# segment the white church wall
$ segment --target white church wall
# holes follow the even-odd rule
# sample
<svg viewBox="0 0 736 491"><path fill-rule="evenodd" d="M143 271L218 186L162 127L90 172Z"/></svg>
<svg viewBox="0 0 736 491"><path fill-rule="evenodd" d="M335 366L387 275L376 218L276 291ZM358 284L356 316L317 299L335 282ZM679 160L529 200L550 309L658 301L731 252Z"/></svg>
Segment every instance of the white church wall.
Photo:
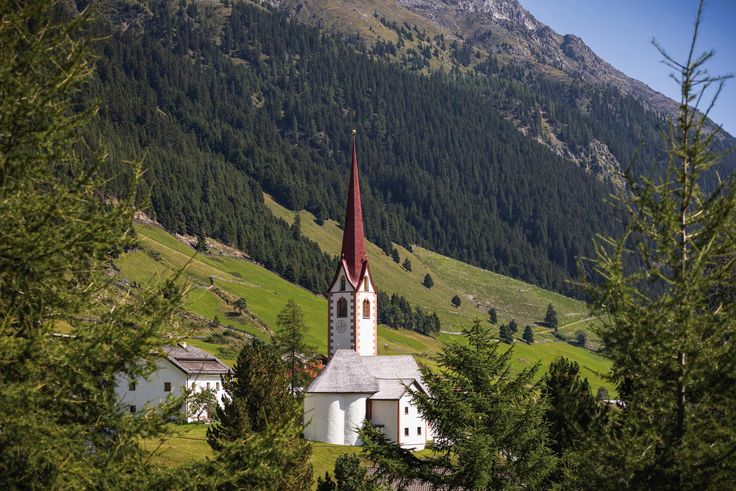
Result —
<svg viewBox="0 0 736 491"><path fill-rule="evenodd" d="M377 343L376 337L377 313L377 296L371 284L368 273L366 274L358 289L356 295L357 321L360 327L359 331L359 338L356 351L362 356L369 356L376 355ZM363 313L363 304L366 299L370 302L370 314L369 318L364 318Z"/></svg>
<svg viewBox="0 0 736 491"><path fill-rule="evenodd" d="M353 345L351 337L352 335L352 324L354 308L353 303L353 292L336 293L332 296L331 307L332 311L330 314L333 320L332 325L332 355L336 349L352 349ZM347 302L347 317L337 317L337 303L340 298L344 298ZM339 327L342 322L345 328Z"/></svg>
<svg viewBox="0 0 736 491"><path fill-rule="evenodd" d="M367 394L346 394L341 397L343 397L345 417L344 428L344 445L361 445L358 433L361 426L366 417L366 408Z"/></svg>
<svg viewBox="0 0 736 491"><path fill-rule="evenodd" d="M365 417L367 394L306 393L304 404L304 414L305 428L304 435L307 440L323 442L340 445L360 445L358 434L359 429Z"/></svg>
<svg viewBox="0 0 736 491"><path fill-rule="evenodd" d="M398 401L394 400L372 400L371 403L372 407L371 416L372 423L377 426L382 426L383 433L393 441L396 441L398 428L397 423L397 419L399 411L397 408Z"/></svg>

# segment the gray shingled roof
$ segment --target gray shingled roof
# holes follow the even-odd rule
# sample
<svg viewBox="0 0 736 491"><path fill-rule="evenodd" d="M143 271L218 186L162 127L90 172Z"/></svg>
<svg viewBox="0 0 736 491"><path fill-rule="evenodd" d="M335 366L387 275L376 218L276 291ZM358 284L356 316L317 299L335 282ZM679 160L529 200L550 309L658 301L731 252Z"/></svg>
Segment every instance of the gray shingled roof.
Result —
<svg viewBox="0 0 736 491"><path fill-rule="evenodd" d="M217 375L222 375L229 372L229 368L213 355L199 348L189 345L184 344L175 346L165 346L164 349L167 355L167 359L175 366L184 372L190 375L195 374L206 375L204 374Z"/></svg>
<svg viewBox="0 0 736 491"><path fill-rule="evenodd" d="M366 393L373 394L370 398L379 399L399 399L406 391L405 387L415 381L424 389L418 367L412 356L360 356L352 349L338 349L318 377L312 382L307 390L308 393Z"/></svg>
<svg viewBox="0 0 736 491"><path fill-rule="evenodd" d="M310 385L306 392L339 393L376 393L379 389L379 384L375 377L368 373L359 356L353 349L338 349L320 374Z"/></svg>

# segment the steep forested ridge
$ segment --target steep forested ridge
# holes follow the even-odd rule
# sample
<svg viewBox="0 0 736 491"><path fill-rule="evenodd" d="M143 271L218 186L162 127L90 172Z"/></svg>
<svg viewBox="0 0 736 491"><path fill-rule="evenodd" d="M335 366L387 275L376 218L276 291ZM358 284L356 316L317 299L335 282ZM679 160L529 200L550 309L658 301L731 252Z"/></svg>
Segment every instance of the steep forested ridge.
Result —
<svg viewBox="0 0 736 491"><path fill-rule="evenodd" d="M241 3L234 4L230 15L216 21L194 4L169 11L164 3L154 2L140 29L130 28L101 43L98 78L93 91L102 100L99 135L109 141L113 156L145 156L153 213L169 230L205 233L242 248L256 260L317 292L324 288L333 267L329 259L265 209L260 191L266 190L291 209L307 208L318 216L342 219L351 129L357 128L367 236L388 249L390 239L405 244L416 243L454 257L547 287L570 292L565 280L576 272L575 256L591 252L590 238L597 232L616 226L606 198L611 190L571 163L524 136L492 106L490 97L503 97L472 78L413 74L362 52L357 45L290 21L284 14Z"/></svg>

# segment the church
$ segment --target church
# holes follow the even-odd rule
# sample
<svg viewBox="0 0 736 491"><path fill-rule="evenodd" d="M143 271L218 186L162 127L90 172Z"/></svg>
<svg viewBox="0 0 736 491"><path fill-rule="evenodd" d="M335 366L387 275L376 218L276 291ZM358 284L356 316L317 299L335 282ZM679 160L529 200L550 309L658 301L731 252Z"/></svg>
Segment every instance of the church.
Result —
<svg viewBox="0 0 736 491"><path fill-rule="evenodd" d="M341 253L335 274L327 294L328 304L328 348L329 360L320 374L306 389L304 403L305 436L307 440L343 445L361 445L358 431L364 420L368 420L388 437L406 449L423 449L427 440L432 440L432 430L412 403L409 389L427 392L417 364L412 356L377 356L377 290L366 253L355 139L353 131L353 152Z"/></svg>

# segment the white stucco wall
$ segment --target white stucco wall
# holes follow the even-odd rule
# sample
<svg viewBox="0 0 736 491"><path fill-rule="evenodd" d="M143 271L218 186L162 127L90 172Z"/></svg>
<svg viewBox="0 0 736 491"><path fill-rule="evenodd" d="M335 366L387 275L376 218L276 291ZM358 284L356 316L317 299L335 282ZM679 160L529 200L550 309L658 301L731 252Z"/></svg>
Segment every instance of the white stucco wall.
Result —
<svg viewBox="0 0 736 491"><path fill-rule="evenodd" d="M306 393L304 403L305 439L312 441L317 441L340 445L359 445L358 431L365 417L367 394Z"/></svg>
<svg viewBox="0 0 736 491"><path fill-rule="evenodd" d="M411 402L411 395L407 392L399 401L399 405L400 409L399 414L399 442L401 446L405 448L424 449L426 442L429 437L427 424L417 409ZM408 428L408 436L405 434Z"/></svg>
<svg viewBox="0 0 736 491"><path fill-rule="evenodd" d="M166 359L158 360L156 371L151 374L148 380L140 377L135 380L135 390L129 390L129 378L122 376L117 376L116 395L126 409L130 410L131 406L135 406L135 412L140 412L147 406L155 406L160 404L170 397L177 397L181 395L184 388L188 388L199 391L206 388L208 383L215 394L218 404L222 404L222 398L225 393L222 387L219 375L202 375L189 377L182 371L173 365ZM192 421L186 407L182 407L182 413L187 415L187 421ZM164 389L166 381L171 383L171 391L167 393Z"/></svg>
<svg viewBox="0 0 736 491"><path fill-rule="evenodd" d="M344 267L341 267L340 272L330 291L330 298L328 315L330 316L332 333L332 340L330 356L338 349L353 349L354 315L354 290L347 278ZM347 302L347 317L337 317L337 303L340 298L344 298ZM345 329L342 333L338 331L338 326L340 322L345 322ZM340 290L341 282L341 278L345 278L345 290Z"/></svg>
<svg viewBox="0 0 736 491"><path fill-rule="evenodd" d="M398 401L394 400L372 400L372 415L371 420L374 425L380 425L384 434L393 441L396 441L397 433L397 413L398 415L397 405Z"/></svg>
<svg viewBox="0 0 736 491"><path fill-rule="evenodd" d="M377 354L377 295L372 286L368 272L360 284L356 296L357 317L359 325L359 339L357 353L362 356L372 356ZM363 316L363 302L367 299L370 303L370 318L366 319Z"/></svg>

